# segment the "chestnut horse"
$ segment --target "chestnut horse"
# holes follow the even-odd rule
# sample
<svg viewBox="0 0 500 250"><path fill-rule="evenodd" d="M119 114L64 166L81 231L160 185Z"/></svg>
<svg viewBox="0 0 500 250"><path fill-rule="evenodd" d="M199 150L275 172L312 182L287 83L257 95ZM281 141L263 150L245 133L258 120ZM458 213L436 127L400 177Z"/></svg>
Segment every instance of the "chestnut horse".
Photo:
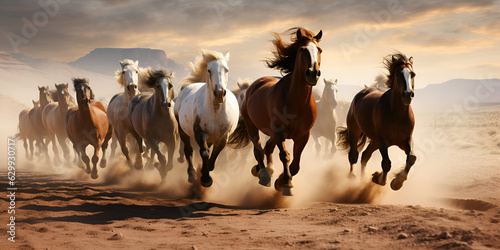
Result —
<svg viewBox="0 0 500 250"><path fill-rule="evenodd" d="M383 91L378 88L371 87L361 90L353 99L347 117L347 128L340 128L338 146L349 151L350 175L352 177L353 166L358 160L358 150L362 149L368 138L370 141L361 158L361 169L363 174L367 163L374 151L379 150L382 156L382 164L383 173L375 172L372 178L373 182L380 185L386 185L387 174L391 168L391 162L388 155L388 147L395 145L404 150L407 156L405 168L392 180L391 185L392 190L399 190L406 179L409 171L416 161L416 157L413 152L412 134L415 122L414 115L410 104L414 95L414 81L413 60L400 53L395 53L384 58L383 64L389 72L386 84L389 90Z"/></svg>
<svg viewBox="0 0 500 250"><path fill-rule="evenodd" d="M40 106L39 101L32 100L33 104L33 108L29 109L25 109L20 112L19 117L19 133L15 135L17 139L23 139L23 146L25 150L27 160L33 160L34 148L33 144L36 136L36 134L33 130L32 126L30 122L30 114L36 109Z"/></svg>
<svg viewBox="0 0 500 250"><path fill-rule="evenodd" d="M290 29L292 44L284 44L279 34L274 32L275 38L273 42L276 47L274 54L275 58L267 61L268 67L277 69L286 74L283 78L271 77L262 77L253 82L246 92L241 111L244 122L239 122L237 130L231 137L231 142L240 147L246 145L249 138L254 146L254 155L259 164L252 168L252 174L259 177L259 184L266 186L270 186L272 171L272 153L276 144L280 151L280 159L283 164L284 171L275 182L275 189L288 196L293 195L292 176L296 175L300 168L300 160L302 152L308 141L311 129L315 121L317 112L315 99L312 93L312 87L316 85L320 75L321 49L318 45L322 36L322 30L316 36L310 31L299 27ZM290 157L285 145L285 138L294 140L293 160L289 166ZM270 137L263 150L260 144L259 130ZM267 160L267 168L263 163L265 153Z"/></svg>
<svg viewBox="0 0 500 250"><path fill-rule="evenodd" d="M141 75L141 79L140 84L146 87L154 89L154 94L140 94L132 98L128 106L131 128L131 133L137 141L137 145L140 149L136 158L136 169L142 168L142 160L141 156L142 150L142 138L151 151L151 156L147 165L153 165L155 153L160 164L155 164L163 181L165 179L167 172L173 168L173 157L176 143L177 127L177 122L174 116L172 101L174 97L172 80L173 76L163 69L159 70L154 70L148 67ZM168 153L168 162L158 146L160 142L164 143L167 147Z"/></svg>
<svg viewBox="0 0 500 250"><path fill-rule="evenodd" d="M94 96L88 82L88 79L74 78L73 82L77 98L78 107L72 108L66 113L65 120L67 134L72 143L75 150L81 157L86 166L86 171L94 179L98 178L97 169L96 165L99 159L98 154L101 147L103 152L99 167L104 168L106 165L105 152L108 145L108 142L112 135L112 128L108 121L106 113L107 104L103 102L93 100ZM89 162L89 158L86 153L86 148L90 143L94 148L94 153L92 158L93 168L91 172Z"/></svg>
<svg viewBox="0 0 500 250"><path fill-rule="evenodd" d="M59 154L55 140L57 136L57 140L62 149L64 158L65 158L66 162L70 162L70 151L66 143L67 135L65 124L65 116L67 111L74 106L71 100L71 96L68 90L68 84L55 84L56 91L52 92L52 98L57 102L50 103L44 108L42 116L42 121L48 132L52 142L53 142L54 162L57 163L60 161Z"/></svg>
<svg viewBox="0 0 500 250"><path fill-rule="evenodd" d="M45 156L47 164L50 164L50 157L48 153L48 144L50 140L49 132L48 131L43 124L42 116L43 110L49 103L53 102L50 91L48 86L38 87L39 93L39 103L40 103L38 108L34 108L30 114L30 120L31 126L34 132L36 144L37 147L40 148L40 153L42 157ZM53 140L52 143L56 143Z"/></svg>

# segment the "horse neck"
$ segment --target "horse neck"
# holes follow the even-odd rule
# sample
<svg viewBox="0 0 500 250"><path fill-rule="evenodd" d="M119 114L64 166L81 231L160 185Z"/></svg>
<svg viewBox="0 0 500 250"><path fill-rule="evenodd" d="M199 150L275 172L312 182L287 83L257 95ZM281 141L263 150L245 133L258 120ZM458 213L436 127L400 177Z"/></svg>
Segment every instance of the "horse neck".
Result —
<svg viewBox="0 0 500 250"><path fill-rule="evenodd" d="M91 119L93 115L92 116L93 111L90 103L84 104L80 103L82 102L80 100L78 103L78 113L83 117Z"/></svg>
<svg viewBox="0 0 500 250"><path fill-rule="evenodd" d="M208 83L205 83L205 106L210 108L214 113L218 111L222 105L226 102L226 98L224 98L224 100L221 104L215 103L215 99L213 93L213 91L210 87L209 89Z"/></svg>
<svg viewBox="0 0 500 250"><path fill-rule="evenodd" d="M39 102L40 100L40 107L42 107L42 108L49 104L50 102L50 101L46 95L40 95Z"/></svg>
<svg viewBox="0 0 500 250"><path fill-rule="evenodd" d="M400 89L398 85L397 81L396 79L393 83L393 87L388 91L391 91L391 109L392 113L395 117L399 117L410 114L409 113L409 105L404 105L402 101L402 93L401 93L397 90Z"/></svg>
<svg viewBox="0 0 500 250"><path fill-rule="evenodd" d="M60 113L64 116L69 109L69 101L65 98L62 99L64 100L58 100L58 108Z"/></svg>
<svg viewBox="0 0 500 250"><path fill-rule="evenodd" d="M155 92L151 97L153 100L153 112L155 113L159 112L160 114L162 110L162 102L161 98L163 94L162 89L160 88L155 88Z"/></svg>
<svg viewBox="0 0 500 250"><path fill-rule="evenodd" d="M299 105L303 105L310 102L311 98L314 99L314 97L312 94L312 87L307 82L305 75L305 70L301 69L296 63L294 71L291 76L292 78L288 95L288 100L292 100Z"/></svg>

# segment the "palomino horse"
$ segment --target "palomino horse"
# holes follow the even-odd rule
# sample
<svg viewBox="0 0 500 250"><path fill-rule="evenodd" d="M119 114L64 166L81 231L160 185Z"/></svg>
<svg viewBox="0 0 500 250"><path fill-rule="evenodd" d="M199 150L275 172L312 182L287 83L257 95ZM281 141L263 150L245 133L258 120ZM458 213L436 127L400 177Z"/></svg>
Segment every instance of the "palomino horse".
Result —
<svg viewBox="0 0 500 250"><path fill-rule="evenodd" d="M65 124L65 117L66 113L73 105L70 100L71 96L68 90L68 84L55 84L56 90L53 94L53 99L57 102L50 103L45 107L43 111L42 120L44 125L48 131L53 145L54 157L56 163L60 161L56 143L55 142L55 137L57 137L58 142L62 149L65 160L69 163L70 157L70 151L66 143L67 135Z"/></svg>
<svg viewBox="0 0 500 250"><path fill-rule="evenodd" d="M106 114L107 104L103 102L93 100L94 96L88 82L88 79L74 78L73 82L76 93L78 106L70 109L66 114L65 118L66 130L69 138L73 144L74 149L81 157L86 166L86 172L94 179L98 178L97 169L96 165L99 159L98 154L101 147L103 152L99 167L104 168L106 165L105 152L108 145L108 142L112 135L112 128L109 123ZM91 172L89 162L89 158L86 153L86 148L90 143L94 148L94 153L92 158L93 168Z"/></svg>
<svg viewBox="0 0 500 250"><path fill-rule="evenodd" d="M129 105L130 122L132 126L131 133L137 139L137 144L140 149L135 163L137 169L137 164L142 164L141 152L142 150L142 138L151 150L151 156L147 165L152 165L154 161L154 156L156 153L159 163L155 165L164 181L167 172L173 168L173 157L176 143L177 127L177 122L174 116L172 104L173 97L173 87L172 82L173 74L169 74L165 69L157 70L146 68L141 76L140 84L154 89L154 94L140 94L132 98ZM168 164L164 155L159 148L159 142L163 142L167 146L168 156Z"/></svg>
<svg viewBox="0 0 500 250"><path fill-rule="evenodd" d="M48 86L38 87L39 93L39 100L40 106L31 110L33 111L30 115L30 123L35 135L36 145L40 148L41 156L45 155L47 164L50 164L50 158L48 152L48 144L50 140L48 131L43 124L42 116L43 110L47 105L53 101L51 98L49 88ZM56 141L52 141L53 145Z"/></svg>
<svg viewBox="0 0 500 250"><path fill-rule="evenodd" d="M311 135L315 143L317 156L320 156L321 146L320 138L325 136L325 145L324 143L325 152L328 156L329 143L331 145L330 152L330 158L334 155L336 151L336 134L335 129L337 126L337 116L336 111L337 103L337 95L338 91L337 84L337 80L333 81L324 79L325 86L323 92L322 96L320 100L316 102L318 112L316 121L311 131Z"/></svg>
<svg viewBox="0 0 500 250"><path fill-rule="evenodd" d="M391 162L388 155L388 147L395 145L404 150L407 156L405 168L391 181L391 189L399 190L407 178L408 172L416 160L413 150L412 135L415 122L414 115L410 104L414 94L414 81L413 60L400 53L395 53L384 58L383 64L389 72L386 84L390 89L386 91L382 91L377 88L366 88L362 90L354 97L347 116L347 128L339 129L339 138L338 145L342 148L349 150L350 176L352 176L353 166L358 161L358 150L362 149L368 137L370 141L361 158L361 169L363 174L367 163L373 152L378 149L383 157L382 164L383 173L375 172L372 178L373 182L380 185L386 185L387 174L391 168Z"/></svg>
<svg viewBox="0 0 500 250"><path fill-rule="evenodd" d="M203 161L200 182L205 187L210 187L213 181L209 174L214 168L217 157L225 146L230 135L235 129L237 125L239 114L238 105L235 95L230 91L226 91L228 76L228 70L229 51L224 56L222 53L208 50L201 50L201 56L197 57L195 64L191 63L191 70L190 74L180 82L183 87L177 98L175 105L175 113L179 126L179 131L181 139L184 144L184 150L185 156L188 162L188 181L193 183L195 179L196 173L192 163L192 155L193 149L191 145L190 138L194 138L199 146L201 156ZM214 146L210 156L209 149L213 143Z"/></svg>
<svg viewBox="0 0 500 250"><path fill-rule="evenodd" d="M19 133L15 137L23 140L23 146L25 150L27 160L33 160L34 148L33 144L36 137L36 133L33 130L32 126L30 122L30 115L32 111L36 109L40 106L39 101L33 101L33 108L29 109L25 109L20 112L19 117Z"/></svg>
<svg viewBox="0 0 500 250"><path fill-rule="evenodd" d="M309 138L310 131L315 121L317 112L315 99L312 93L312 88L317 82L320 75L321 49L318 45L322 36L322 30L316 35L303 28L299 27L290 29L292 44L284 44L279 34L274 32L275 38L273 42L276 47L274 54L275 58L267 61L268 67L277 69L286 74L282 79L274 77L263 77L258 79L248 88L241 111L244 122L239 122L237 130L231 138L231 143L236 143L238 147L248 144L248 138L252 141L254 148L254 155L259 164L252 168L252 174L259 177L259 184L266 186L270 186L272 171L272 152L277 144L280 151L280 159L283 164L284 171L275 182L275 188L284 195L292 195L293 186L291 180L299 172L301 154ZM294 140L294 159L289 166L290 157L285 145L285 138ZM263 150L260 144L259 130L270 137ZM267 167L263 164L264 152L267 158Z"/></svg>
<svg viewBox="0 0 500 250"><path fill-rule="evenodd" d="M130 133L131 127L129 116L129 111L128 106L131 99L139 93L138 88L138 78L139 72L138 61L133 61L129 59L124 59L126 60L120 61L121 69L115 73L115 77L118 83L124 88L124 92L114 95L109 104L107 111L107 115L109 122L113 128L114 132L114 136L118 141L120 145L122 153L125 155L128 165L132 168L132 163L129 157L129 150L126 143L127 135ZM112 156L114 152L116 143L112 143ZM140 164L135 166L137 169L142 168L142 163L137 163Z"/></svg>

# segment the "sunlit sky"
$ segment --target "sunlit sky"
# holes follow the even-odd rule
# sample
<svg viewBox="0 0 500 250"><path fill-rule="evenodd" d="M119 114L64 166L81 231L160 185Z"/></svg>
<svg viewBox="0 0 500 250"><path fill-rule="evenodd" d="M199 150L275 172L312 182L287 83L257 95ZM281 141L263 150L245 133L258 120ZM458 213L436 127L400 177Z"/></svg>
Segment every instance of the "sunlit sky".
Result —
<svg viewBox="0 0 500 250"><path fill-rule="evenodd" d="M86 1L50 0L33 1L21 0L12 1L2 0L0 8L0 50L11 53L18 52L29 56L69 62L76 60L96 48L134 48L139 47L165 50L168 57L183 65L194 59L201 48L231 52L231 59L229 63L231 78L255 78L266 75L278 75L278 72L266 68L263 60L271 56L271 31L282 32L294 26L302 26L316 33L323 29L323 38L320 44L323 50L321 66L324 78L337 78L340 84L370 84L378 74L384 73L381 64L382 57L397 50L415 58L416 88L457 78L500 78L500 1L490 0L453 1L435 0L379 0L371 1L351 0L333 1L329 0L317 1L291 0L269 1L217 0L205 1L185 0L169 1L150 0L142 1L126 1L122 0L104 1L90 0ZM26 22L35 23L36 33L26 29ZM18 45L12 42L14 36L23 37L17 39ZM47 3L47 8L40 3Z"/></svg>

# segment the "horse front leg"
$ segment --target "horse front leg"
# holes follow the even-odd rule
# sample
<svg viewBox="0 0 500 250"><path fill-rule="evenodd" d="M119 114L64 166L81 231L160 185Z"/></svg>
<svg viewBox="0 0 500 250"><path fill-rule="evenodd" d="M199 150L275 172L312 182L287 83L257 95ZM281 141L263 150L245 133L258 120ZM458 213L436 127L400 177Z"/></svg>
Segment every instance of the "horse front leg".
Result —
<svg viewBox="0 0 500 250"><path fill-rule="evenodd" d="M153 156L154 152L157 156L159 163L155 163L154 165L157 169L159 172L162 182L164 181L167 173L166 166L166 159L162 152L160 151L159 147L159 143L156 139L152 138L147 138L146 140L146 144L150 146L151 154ZM151 161L155 160L151 156Z"/></svg>
<svg viewBox="0 0 500 250"><path fill-rule="evenodd" d="M32 139L28 139L29 144L30 154L28 157L29 160L32 161L34 156L34 143Z"/></svg>
<svg viewBox="0 0 500 250"><path fill-rule="evenodd" d="M391 182L391 188L395 191L400 189L403 185L404 181L408 180L407 179L408 174L411 168L415 163L417 158L416 157L413 151L413 144L412 139L410 139L401 147L405 152L407 156L405 168L399 173L396 176Z"/></svg>
<svg viewBox="0 0 500 250"><path fill-rule="evenodd" d="M134 165L135 170L139 170L143 168L142 156L143 150L143 140L141 136L136 132L134 130L130 130L131 133L135 139L136 140L138 149L136 153L136 157ZM125 145L126 143L126 138L124 135L123 142ZM123 151L123 146L122 149Z"/></svg>
<svg viewBox="0 0 500 250"><path fill-rule="evenodd" d="M66 163L70 163L70 151L66 143L66 138L65 136L60 134L56 134L57 140L59 144L61 147L63 154L64 160L65 158Z"/></svg>
<svg viewBox="0 0 500 250"><path fill-rule="evenodd" d="M280 151L279 155L282 162L284 171L278 178L275 182L275 189L278 191L282 191L282 195L289 196L293 195L293 186L291 182L292 176L290 173L289 165L288 164L290 160L290 155L286 148L285 142L285 138L283 132L280 132L275 135L277 145Z"/></svg>
<svg viewBox="0 0 500 250"><path fill-rule="evenodd" d="M92 162L93 166L91 174L91 178L94 179L98 179L97 164L99 160L99 156L98 158L99 151L101 147L101 145L99 142L95 145L93 145L94 149L94 152L92 158Z"/></svg>
<svg viewBox="0 0 500 250"><path fill-rule="evenodd" d="M110 127L109 129L102 144L102 157L100 163L100 167L105 169L107 161L106 158L106 151L108 147L110 141L112 137L112 130Z"/></svg>
<svg viewBox="0 0 500 250"><path fill-rule="evenodd" d="M201 185L205 187L210 187L213 183L213 181L209 173L209 168L208 164L209 158L209 148L206 141L206 135L199 128L195 128L195 139L200 148L199 152L202 159L202 167L201 171L202 175L200 179Z"/></svg>
<svg viewBox="0 0 500 250"><path fill-rule="evenodd" d="M48 138L49 138L48 140L52 143L52 147L54 155L54 165L59 165L61 164L61 160L59 154L59 152L56 141L56 135L52 133L51 132ZM48 145L48 142L47 143Z"/></svg>
<svg viewBox="0 0 500 250"><path fill-rule="evenodd" d="M373 173L372 180L375 183L383 186L386 184L387 174L390 171L391 167L391 162L388 155L388 147L386 141L380 137L379 142L379 150L382 156L382 167L383 171L382 173L378 172Z"/></svg>
<svg viewBox="0 0 500 250"><path fill-rule="evenodd" d="M81 156L81 159L85 165L80 167L88 174L92 173L91 172L90 165L90 159L87 155L86 153L86 149L87 145L83 143L81 143L79 148L78 151Z"/></svg>
<svg viewBox="0 0 500 250"><path fill-rule="evenodd" d="M264 150L260 143L259 130L255 126L255 125L245 119L245 122L247 126L247 130L251 141L254 147L254 156L258 163L258 164L252 167L251 172L254 176L259 178L259 184L265 186L270 187L271 176L267 168L265 167L263 159L264 159Z"/></svg>

